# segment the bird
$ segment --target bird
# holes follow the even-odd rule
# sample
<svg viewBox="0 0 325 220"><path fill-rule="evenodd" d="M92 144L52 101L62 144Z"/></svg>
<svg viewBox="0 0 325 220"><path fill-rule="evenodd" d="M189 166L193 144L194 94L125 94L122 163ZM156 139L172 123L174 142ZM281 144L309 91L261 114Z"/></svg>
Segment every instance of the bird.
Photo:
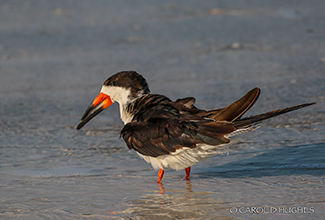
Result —
<svg viewBox="0 0 325 220"><path fill-rule="evenodd" d="M314 102L298 105L253 116L243 118L242 116L256 103L261 91L258 87L254 88L248 92L241 98L229 105L223 108L212 110L205 110L197 108L194 104L196 100L194 97L189 97L178 99L174 101L163 95L157 94L151 94L148 83L144 77L135 71L121 71L109 77L103 84L99 94L91 103L86 110L76 128L80 129L93 118L116 101L119 105L120 115L124 125L120 133L120 138L123 138L128 148L136 151L139 156L152 165L155 170L159 170L157 183L161 183L166 168L177 170L185 170L185 179L189 179L192 166L220 152L220 149L229 144L233 136L249 132L257 128L259 123L266 119L270 118L315 104Z"/></svg>

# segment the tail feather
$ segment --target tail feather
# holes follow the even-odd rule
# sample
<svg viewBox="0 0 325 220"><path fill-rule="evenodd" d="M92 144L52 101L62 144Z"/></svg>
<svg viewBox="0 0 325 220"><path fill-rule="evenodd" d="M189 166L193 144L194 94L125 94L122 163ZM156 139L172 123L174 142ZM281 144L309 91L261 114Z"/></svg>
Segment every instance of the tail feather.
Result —
<svg viewBox="0 0 325 220"><path fill-rule="evenodd" d="M288 112L296 110L312 105L316 103L317 102L312 102L314 103L308 103L291 107L268 112L263 114L247 117L239 120L233 121L233 126L237 128L250 127L255 125L263 121L264 120L281 115L282 114L288 113Z"/></svg>

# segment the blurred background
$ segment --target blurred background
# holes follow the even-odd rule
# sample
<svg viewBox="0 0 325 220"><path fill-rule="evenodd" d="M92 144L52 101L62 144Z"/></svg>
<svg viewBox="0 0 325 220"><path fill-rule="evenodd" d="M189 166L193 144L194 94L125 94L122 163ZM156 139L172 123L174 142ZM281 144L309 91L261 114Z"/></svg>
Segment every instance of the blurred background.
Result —
<svg viewBox="0 0 325 220"><path fill-rule="evenodd" d="M0 7L0 196L0 218L5 219L41 219L45 218L74 219L86 218L99 219L115 218L120 219L176 219L259 219L257 215L229 213L230 207L247 206L292 206L315 207L315 213L307 215L307 219L318 219L324 216L324 198L319 192L324 191L325 157L325 110L325 1L282 0L266 1L255 0L157 1L92 1L82 0L32 1L0 0ZM123 70L136 70L147 79L152 92L166 95L173 99L190 96L196 97L198 107L208 109L224 107L237 99L256 86L263 90L259 100L247 115L252 115L303 103L317 101L316 105L265 122L260 129L244 136L223 155L218 155L194 167L191 182L181 181L184 172L167 171L163 185L153 184L156 179L156 172L124 144L119 137L119 132L123 125L119 117L118 105L114 105L94 119L78 132L75 128L88 105L99 92L102 84L110 75ZM278 213L262 215L264 219L305 219L306 215L302 213L291 215ZM161 196L162 187L166 193Z"/></svg>

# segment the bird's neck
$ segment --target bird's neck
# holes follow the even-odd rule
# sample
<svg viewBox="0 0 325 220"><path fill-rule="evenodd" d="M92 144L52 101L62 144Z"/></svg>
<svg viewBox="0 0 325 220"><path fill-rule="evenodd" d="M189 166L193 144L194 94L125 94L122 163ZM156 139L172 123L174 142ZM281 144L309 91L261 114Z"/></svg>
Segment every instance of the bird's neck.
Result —
<svg viewBox="0 0 325 220"><path fill-rule="evenodd" d="M143 114L147 114L150 110L156 106L160 105L169 105L172 101L167 97L162 95L156 94L143 94L132 101L123 105L120 104L120 109L121 117L124 123L125 124L126 124L134 120L139 120L139 119Z"/></svg>
<svg viewBox="0 0 325 220"><path fill-rule="evenodd" d="M126 110L128 109L122 106L120 106L120 114L121 118L124 123L125 124L126 124L132 121L132 120L134 116L135 115L131 113Z"/></svg>
<svg viewBox="0 0 325 220"><path fill-rule="evenodd" d="M143 94L125 103L119 103L120 113L121 118L124 123L125 124L126 124L132 121L133 117L138 113L140 109L138 109L137 102L139 99L148 94Z"/></svg>

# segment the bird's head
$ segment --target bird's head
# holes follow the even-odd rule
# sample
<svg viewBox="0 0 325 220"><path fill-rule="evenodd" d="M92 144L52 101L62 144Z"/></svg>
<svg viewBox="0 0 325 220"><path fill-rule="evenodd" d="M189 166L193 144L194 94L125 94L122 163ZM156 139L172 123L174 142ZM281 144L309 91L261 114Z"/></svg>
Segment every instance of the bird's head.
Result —
<svg viewBox="0 0 325 220"><path fill-rule="evenodd" d="M82 128L84 125L101 112L115 102L119 102L120 106L124 106L130 103L139 97L150 92L148 85L144 77L134 71L123 71L115 74L108 78L104 83L101 89L100 93L89 106L82 117L80 122L77 127L78 130Z"/></svg>

